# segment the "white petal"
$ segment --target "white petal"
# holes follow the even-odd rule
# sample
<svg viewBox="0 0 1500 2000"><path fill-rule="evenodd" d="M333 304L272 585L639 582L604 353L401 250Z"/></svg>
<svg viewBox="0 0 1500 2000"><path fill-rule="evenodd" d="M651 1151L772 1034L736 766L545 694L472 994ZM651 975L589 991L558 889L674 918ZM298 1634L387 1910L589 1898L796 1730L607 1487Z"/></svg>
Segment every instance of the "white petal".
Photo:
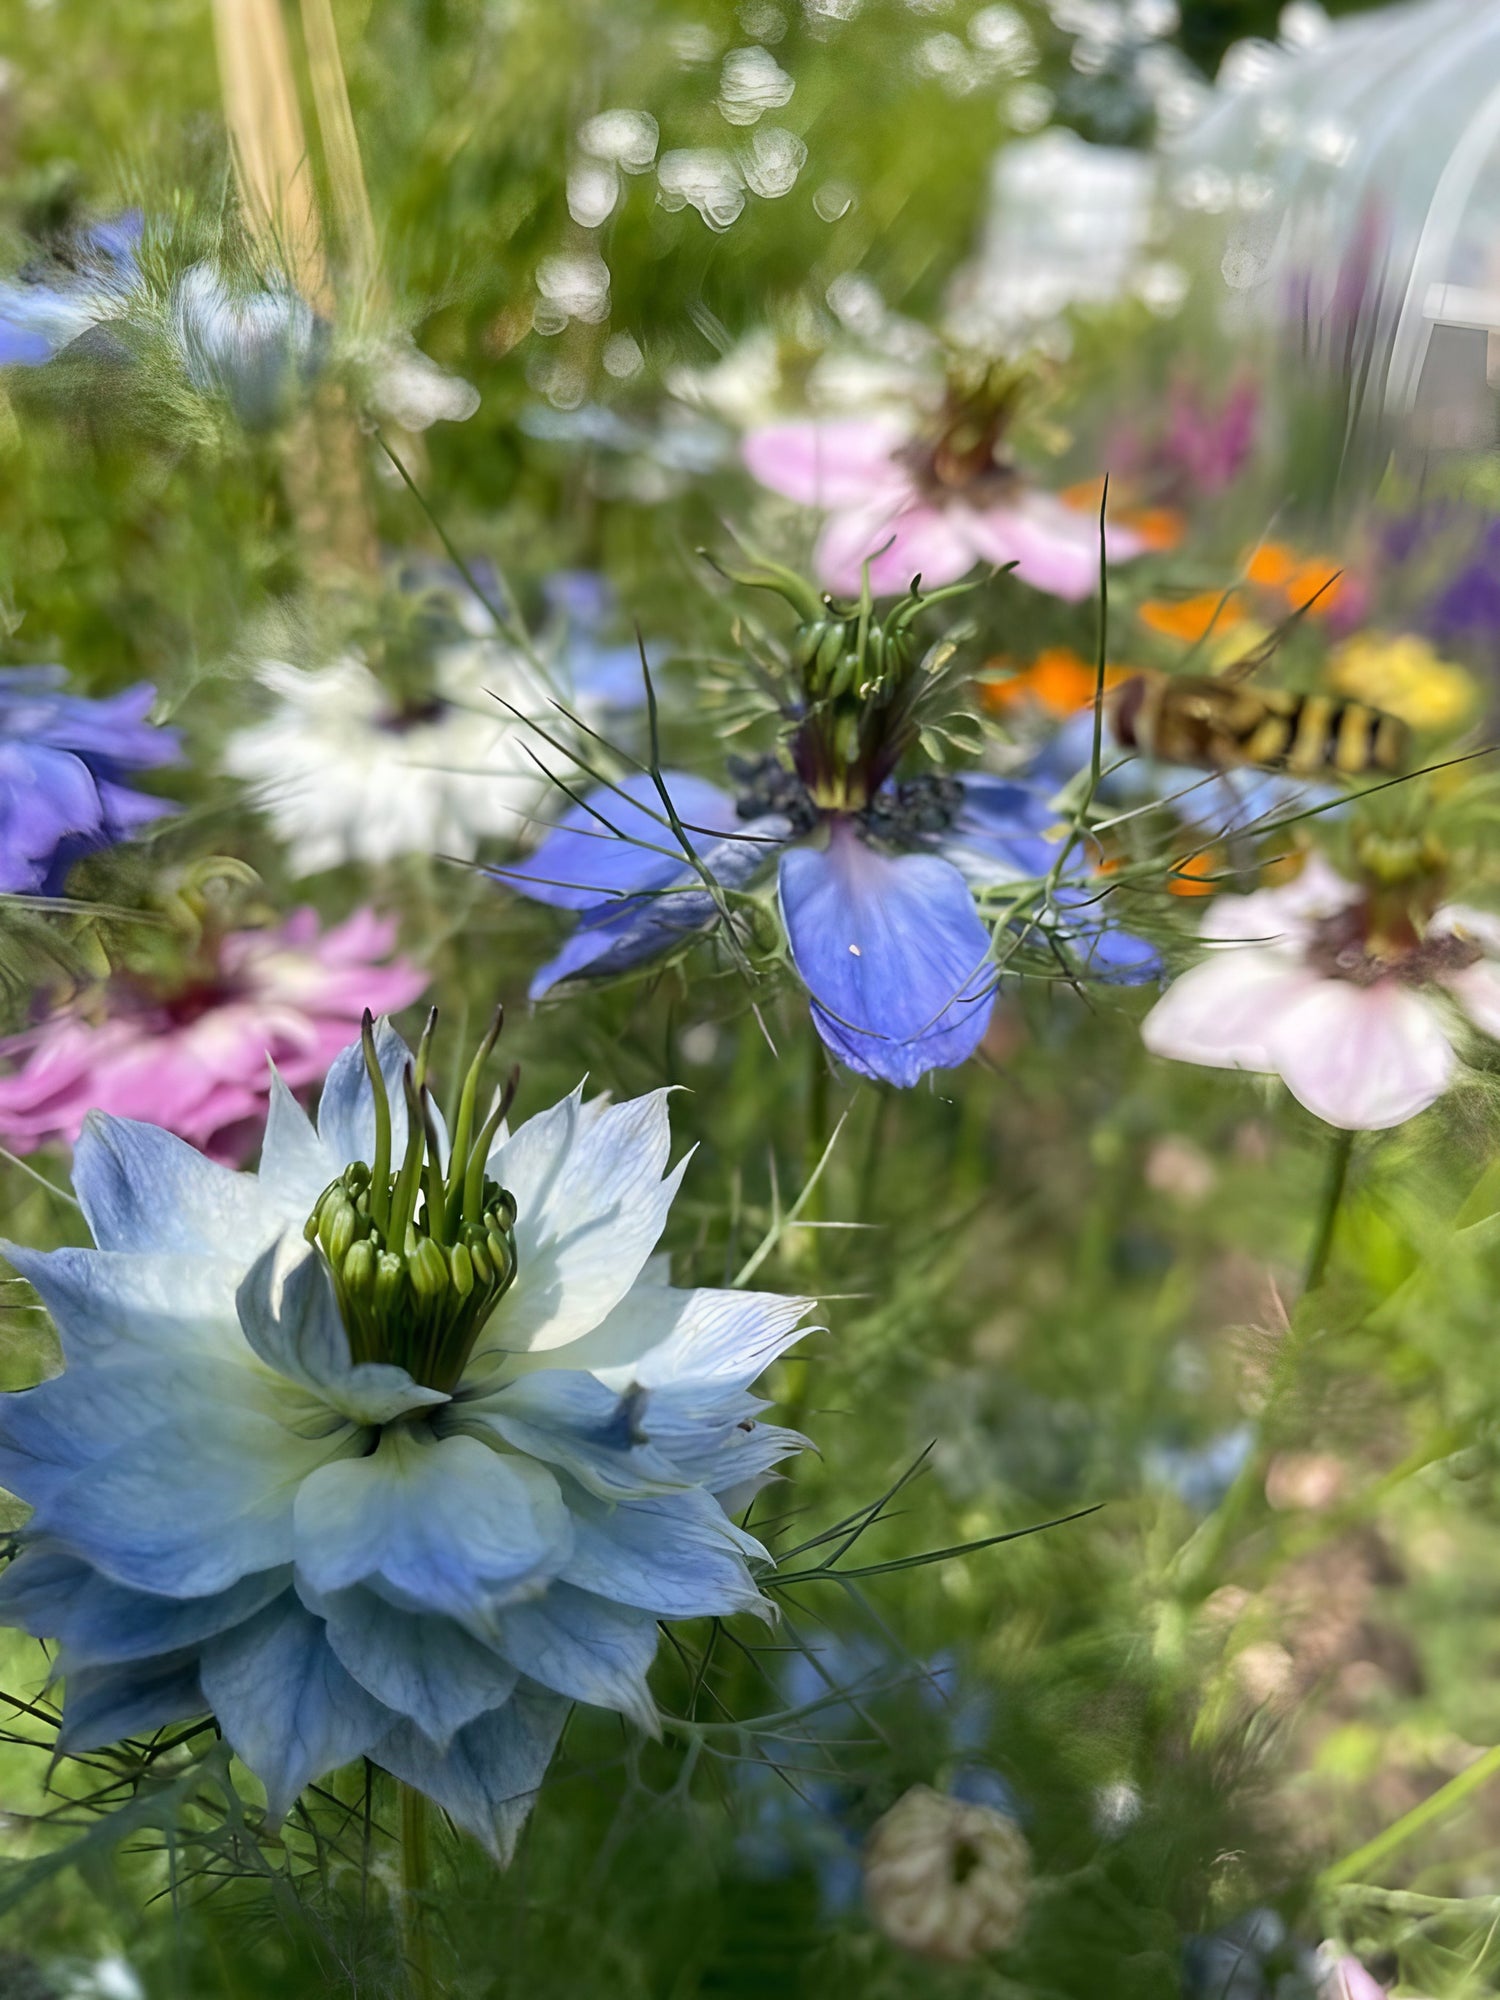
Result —
<svg viewBox="0 0 1500 2000"><path fill-rule="evenodd" d="M635 1285L604 1322L569 1352L569 1364L590 1369L608 1385L623 1391L632 1385L652 1388L692 1381L724 1390L748 1385L809 1330L801 1325L814 1301L751 1291L683 1290L645 1281Z"/></svg>
<svg viewBox="0 0 1500 2000"><path fill-rule="evenodd" d="M582 1106L577 1093L526 1123L491 1156L489 1174L515 1196L518 1275L486 1329L478 1354L498 1348L518 1354L562 1347L595 1329L631 1288L661 1234L687 1161L663 1178L670 1142L666 1089L614 1107Z"/></svg>
<svg viewBox="0 0 1500 2000"><path fill-rule="evenodd" d="M1346 981L1322 980L1294 1006L1277 1014L1268 1037L1275 1065L1295 1097L1325 1122L1348 1131L1385 1129L1401 1124L1432 1104L1448 1084L1456 1060L1438 1012L1430 1000L1390 979L1365 988Z"/></svg>
<svg viewBox="0 0 1500 2000"><path fill-rule="evenodd" d="M1282 886L1257 890L1247 895L1226 895L1215 898L1204 915L1200 933L1206 941L1297 944L1305 938L1312 924L1350 906L1359 899L1359 890L1337 875L1321 856L1313 855L1296 878Z"/></svg>
<svg viewBox="0 0 1500 2000"><path fill-rule="evenodd" d="M1144 1043L1154 1054L1209 1066L1272 1072L1277 1066L1270 1049L1271 1028L1280 1011L1293 1005L1320 982L1311 973L1280 952L1244 946L1215 953L1175 980L1141 1024Z"/></svg>

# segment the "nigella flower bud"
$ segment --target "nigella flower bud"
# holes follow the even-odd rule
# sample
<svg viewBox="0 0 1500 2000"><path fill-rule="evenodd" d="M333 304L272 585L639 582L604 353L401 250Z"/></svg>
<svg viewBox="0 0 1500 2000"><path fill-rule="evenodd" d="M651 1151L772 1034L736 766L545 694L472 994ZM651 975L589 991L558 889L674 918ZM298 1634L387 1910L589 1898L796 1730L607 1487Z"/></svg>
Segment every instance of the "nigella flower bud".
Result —
<svg viewBox="0 0 1500 2000"><path fill-rule="evenodd" d="M962 1963L1015 1943L1024 1924L1030 1885L1030 1855L1026 1839L1012 1818L989 1807L957 1799L920 1784L912 1788L875 1824L864 1851L865 1902L875 1923L891 1941L920 1956Z"/></svg>

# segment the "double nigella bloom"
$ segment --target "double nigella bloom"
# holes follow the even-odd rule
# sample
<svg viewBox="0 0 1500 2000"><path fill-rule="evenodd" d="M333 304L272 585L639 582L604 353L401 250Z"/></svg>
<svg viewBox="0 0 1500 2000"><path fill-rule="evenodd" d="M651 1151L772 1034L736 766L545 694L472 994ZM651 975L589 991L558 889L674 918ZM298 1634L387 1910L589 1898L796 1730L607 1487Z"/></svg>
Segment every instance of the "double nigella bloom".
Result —
<svg viewBox="0 0 1500 2000"><path fill-rule="evenodd" d="M473 859L482 840L523 836L546 799L550 784L536 757L537 727L557 721L555 701L577 699L585 717L597 713L592 691L553 671L553 663L499 635L494 615L458 581L418 572L387 600L380 628L318 667L265 658L255 672L269 699L264 715L229 736L223 760L228 773L245 781L285 847L292 873L303 877L351 861L380 865L406 854Z"/></svg>
<svg viewBox="0 0 1500 2000"><path fill-rule="evenodd" d="M163 801L132 788L135 773L176 761L179 746L175 734L148 721L156 690L143 684L99 700L69 694L65 670L54 665L0 670L0 893L59 894L73 863L87 853L122 841L173 808Z"/></svg>
<svg viewBox="0 0 1500 2000"><path fill-rule="evenodd" d="M686 772L638 773L571 806L529 861L495 872L526 896L579 914L576 930L531 984L535 999L566 978L613 975L662 956L720 918L733 930L737 906L774 859L779 918L818 1033L838 1059L863 1076L909 1087L930 1070L962 1064L980 1044L993 1013L1002 959L996 936L1044 937L1063 976L1131 981L1153 975L1157 961L1148 946L1109 923L1105 896L1090 880L1086 844L1039 790L984 774L917 769L928 730L955 707L960 681L951 640L924 650L914 626L929 600L912 591L883 619L875 618L867 588L861 604L841 607L787 572L768 568L742 580L776 589L801 616L788 653L767 670L777 687L783 735L774 753L730 760L733 793Z"/></svg>
<svg viewBox="0 0 1500 2000"><path fill-rule="evenodd" d="M1013 567L1019 579L1037 589L1073 602L1088 598L1099 580L1099 526L1096 506L1078 507L1029 483L1006 447L1025 379L1012 369L987 367L978 371L956 369L937 410L876 406L863 413L770 424L748 431L742 446L747 467L762 486L826 515L814 562L820 581L832 593L858 595L866 566L876 595L901 593L918 573L931 588L957 581L981 563ZM1147 544L1131 527L1111 527L1108 553L1115 562L1140 554Z"/></svg>
<svg viewBox="0 0 1500 2000"><path fill-rule="evenodd" d="M670 1170L666 1091L613 1106L575 1094L506 1134L507 1089L482 1117L478 1087L494 1029L467 1073L451 1141L425 1086L426 1057L368 1020L330 1072L315 1127L277 1080L258 1173L235 1175L156 1127L97 1115L79 1143L73 1178L95 1247L47 1252L4 1246L57 1322L65 1372L0 1402L0 1481L33 1509L18 1556L0 1578L0 1617L56 1644L65 1691L61 1748L75 1752L208 1714L264 1786L273 1818L323 1773L363 1756L430 1797L502 1858L510 1853L574 1701L657 1726L647 1679L662 1620L767 1610L751 1570L766 1554L728 1515L802 1440L763 1422L750 1385L798 1336L808 1302L749 1292L673 1289L652 1257L686 1163Z"/></svg>

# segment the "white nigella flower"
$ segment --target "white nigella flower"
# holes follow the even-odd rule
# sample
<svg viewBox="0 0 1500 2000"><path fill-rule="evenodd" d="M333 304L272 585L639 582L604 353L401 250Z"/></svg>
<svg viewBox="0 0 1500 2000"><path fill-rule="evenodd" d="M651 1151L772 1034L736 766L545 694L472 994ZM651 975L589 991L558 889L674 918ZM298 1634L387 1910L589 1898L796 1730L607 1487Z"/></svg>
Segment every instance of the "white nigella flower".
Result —
<svg viewBox="0 0 1500 2000"><path fill-rule="evenodd" d="M502 1858L508 1856L575 1700L656 1725L647 1679L662 1620L766 1610L748 1565L765 1557L717 1497L750 1491L802 1440L761 1422L749 1385L797 1337L808 1302L747 1292L672 1289L651 1257L686 1163L669 1172L666 1091L610 1107L575 1094L505 1135L502 1099L477 1131L477 1083L494 1031L469 1070L451 1147L404 1043L366 1019L365 1035L330 1070L316 1129L278 1079L258 1174L231 1173L157 1127L95 1115L77 1150L74 1181L95 1248L4 1252L41 1295L60 1331L65 1372L0 1402L0 1480L33 1509L20 1554L0 1576L0 1618L55 1642L65 1691L62 1748L78 1751L210 1713L280 1816L319 1775L363 1755L429 1796Z"/></svg>
<svg viewBox="0 0 1500 2000"><path fill-rule="evenodd" d="M1432 1104L1448 1086L1458 1060L1455 1047L1471 1026L1500 1038L1500 918L1452 904L1422 922L1404 908L1394 920L1380 907L1387 898L1352 885L1315 857L1289 886L1217 898L1208 908L1200 931L1210 955L1174 982L1143 1023L1144 1042L1155 1053L1184 1061L1277 1074L1301 1103L1332 1126L1352 1130L1383 1129L1401 1124Z"/></svg>
<svg viewBox="0 0 1500 2000"><path fill-rule="evenodd" d="M305 876L350 860L381 864L407 853L440 854L470 861L484 838L523 838L552 791L538 756L555 769L560 758L513 710L555 734L560 725L553 689L525 656L491 636L442 645L433 655L431 694L404 704L353 651L313 670L270 659L260 662L257 676L275 699L268 717L229 736L223 763L229 774L248 781L284 844L294 874Z"/></svg>

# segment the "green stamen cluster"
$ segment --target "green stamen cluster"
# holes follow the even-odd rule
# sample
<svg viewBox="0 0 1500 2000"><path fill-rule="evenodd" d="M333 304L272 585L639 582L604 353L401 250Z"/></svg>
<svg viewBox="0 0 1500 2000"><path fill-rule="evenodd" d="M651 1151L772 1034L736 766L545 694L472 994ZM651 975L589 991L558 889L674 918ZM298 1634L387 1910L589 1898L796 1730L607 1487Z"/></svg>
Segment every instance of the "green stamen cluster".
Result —
<svg viewBox="0 0 1500 2000"><path fill-rule="evenodd" d="M303 1230L328 1263L355 1362L395 1362L424 1385L450 1392L457 1384L481 1330L517 1273L513 1197L485 1173L489 1151L515 1092L515 1072L475 1134L479 1075L499 1036L502 1016L498 1012L465 1077L446 1173L425 1073L435 1016L430 1017L415 1064L407 1064L402 1078L409 1124L404 1156L393 1173L391 1107L376 1053L371 1016L365 1013L361 1039L375 1104L375 1159L352 1162L320 1196Z"/></svg>
<svg viewBox="0 0 1500 2000"><path fill-rule="evenodd" d="M776 591L800 616L789 650L795 723L790 744L792 764L815 808L832 812L861 812L916 744L928 712L947 700L956 646L950 637L925 648L916 627L923 612L970 587L960 584L922 596L917 584L881 618L876 613L867 577L858 603L841 603L778 564L763 563L752 573L727 572L735 582Z"/></svg>

